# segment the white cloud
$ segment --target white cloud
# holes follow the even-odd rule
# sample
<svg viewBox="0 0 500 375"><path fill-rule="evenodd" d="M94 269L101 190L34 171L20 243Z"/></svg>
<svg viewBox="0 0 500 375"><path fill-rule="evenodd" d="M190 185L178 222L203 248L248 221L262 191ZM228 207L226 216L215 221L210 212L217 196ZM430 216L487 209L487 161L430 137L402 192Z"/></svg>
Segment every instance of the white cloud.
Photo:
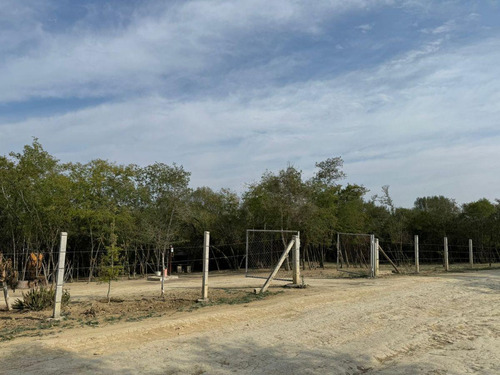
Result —
<svg viewBox="0 0 500 375"><path fill-rule="evenodd" d="M437 49L430 52L415 51L408 54L411 58L399 58L373 69L354 72L329 80L290 84L281 88L267 88L247 93L243 87L229 97L175 101L156 96L102 105L59 116L31 119L23 122L0 125L0 150L10 151L13 146L30 142L29 136L37 136L50 152L65 160L87 160L100 157L127 163L178 162L193 172L193 185L228 186L241 191L244 183L257 179L265 169L279 169L290 161L310 175L315 162L341 154L346 161L345 168L351 182L364 184L376 193L382 185L389 184L397 204L411 205L415 197L430 194L444 194L462 201L473 200L485 196L493 200L500 178L493 171L498 170L500 157L498 122L500 97L500 41L492 38L479 44L450 51ZM486 183L475 184L481 177Z"/></svg>
<svg viewBox="0 0 500 375"><path fill-rule="evenodd" d="M256 32L270 35L277 30L284 32L318 33L327 17L338 17L347 11L385 3L360 0L345 2L339 0L308 2L249 0L234 2L201 0L162 6L154 5L155 9L138 9L127 26L113 29L92 28L92 15L62 33L46 30L37 18L37 14L26 7L18 17L28 27L9 28L23 37L13 38L11 49L15 52L5 54L0 61L0 86L9 88L0 92L0 102L21 101L33 97L97 97L109 95L121 97L134 95L138 92L155 90L160 91L176 83L179 78L188 77L192 79L206 71L215 69L236 54L248 53L249 45L242 49L239 44L254 36ZM27 40L31 40L30 47L23 47L22 56L14 51Z"/></svg>
<svg viewBox="0 0 500 375"><path fill-rule="evenodd" d="M93 158L106 158L124 163L178 162L192 172L193 185L228 186L241 191L246 183L259 178L264 170L283 168L289 161L311 176L314 162L342 154L350 182L364 184L375 192L388 183L397 204L410 205L417 196L443 194L465 201L483 197L494 198L500 179L493 171L498 170L500 157L498 121L500 109L500 40L493 38L468 46L449 48L446 37L458 24L450 22L428 31L426 38L432 38L421 46L374 67L307 81L275 83L276 79L291 77L296 69L308 68L308 56L298 53L288 53L254 64L225 69L226 60L253 53L251 43L245 44L255 33L296 32L319 36L326 20L352 10L380 6L391 2L363 1L339 1L301 2L259 0L238 2L200 1L180 3L137 11L125 28L94 32L88 22L76 24L65 34L48 32L27 7L6 16L14 20L27 19L26 27L19 24L8 44L0 45L0 53L6 51L0 62L0 87L0 103L37 97L115 97L104 104L60 115L30 118L24 121L0 124L0 153L18 150L36 135L49 151L65 161L87 161ZM175 85L187 77L202 82L211 89L191 96L176 90ZM222 70L223 89L217 92L218 77L208 73ZM347 53L336 39L331 45L340 53ZM32 46L21 57L14 51L26 45ZM359 26L360 31L372 29L370 23ZM397 5L425 6L409 1Z"/></svg>
<svg viewBox="0 0 500 375"><path fill-rule="evenodd" d="M356 29L360 30L362 33L366 33L373 29L373 25L371 24L364 24L356 27Z"/></svg>

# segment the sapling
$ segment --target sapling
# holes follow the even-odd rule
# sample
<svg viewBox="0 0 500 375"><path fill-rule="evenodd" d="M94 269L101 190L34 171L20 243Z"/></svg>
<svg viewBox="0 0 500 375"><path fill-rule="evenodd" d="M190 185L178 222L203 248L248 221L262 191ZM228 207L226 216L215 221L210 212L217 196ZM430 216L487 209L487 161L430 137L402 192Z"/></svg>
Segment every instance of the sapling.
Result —
<svg viewBox="0 0 500 375"><path fill-rule="evenodd" d="M99 281L108 283L108 287L107 296L108 303L110 303L111 282L118 279L118 277L123 270L123 267L120 262L121 254L122 249L117 246L117 237L114 230L114 221L113 221L111 230L110 239L110 246L106 246L106 254L102 257L101 262L99 276Z"/></svg>

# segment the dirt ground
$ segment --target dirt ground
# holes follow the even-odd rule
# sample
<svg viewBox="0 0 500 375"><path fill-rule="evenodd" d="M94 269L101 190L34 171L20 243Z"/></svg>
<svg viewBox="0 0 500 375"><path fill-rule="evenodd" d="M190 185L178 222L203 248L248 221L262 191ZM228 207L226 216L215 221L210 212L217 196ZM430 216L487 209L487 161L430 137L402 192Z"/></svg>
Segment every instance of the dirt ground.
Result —
<svg viewBox="0 0 500 375"><path fill-rule="evenodd" d="M419 276L394 276L375 279L322 279L306 278L307 289L283 289L283 282L276 282L270 290L271 294L261 299L251 297L253 288L262 284L262 280L245 278L241 275L223 274L210 276L210 296L215 302L203 307L195 303L201 288L200 275L192 274L166 282L167 301L159 299L159 283L141 279L113 283L112 295L115 300L109 305L101 301L106 296L106 285L79 283L68 284L72 299L66 320L59 323L47 323L44 318L50 316L50 311L25 314L18 312L0 314L0 332L5 333L0 345L1 364L0 374L138 374L372 374L500 374L500 270L491 270ZM30 330L22 329L29 321L35 322ZM11 326L22 327L12 333Z"/></svg>

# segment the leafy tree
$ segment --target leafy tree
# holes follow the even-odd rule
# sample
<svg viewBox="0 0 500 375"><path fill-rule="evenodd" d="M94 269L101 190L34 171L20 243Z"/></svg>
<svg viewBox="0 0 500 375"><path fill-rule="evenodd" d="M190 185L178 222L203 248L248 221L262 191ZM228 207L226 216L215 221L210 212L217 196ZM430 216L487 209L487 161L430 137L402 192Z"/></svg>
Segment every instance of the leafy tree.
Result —
<svg viewBox="0 0 500 375"><path fill-rule="evenodd" d="M437 243L441 243L443 238L452 234L456 227L456 221L460 212L460 209L454 200L441 196L434 196L430 197L417 198L414 205L414 213L410 227L413 233L418 234L425 241Z"/></svg>
<svg viewBox="0 0 500 375"><path fill-rule="evenodd" d="M182 166L175 165L171 166L161 163L157 163L138 170L138 186L140 199L139 206L141 219L141 224L146 234L146 238L150 243L154 244L157 269L160 270L160 265L161 253L167 250L171 244L181 240L180 233L182 226L182 221L187 213L187 203L190 191L189 186L190 173L184 170Z"/></svg>
<svg viewBox="0 0 500 375"><path fill-rule="evenodd" d="M216 257L217 268L219 265L217 258L224 257L231 268L238 269L240 265L238 256L243 252L244 248L242 244L246 227L240 200L237 194L227 189L222 189L216 192L207 187L201 187L192 192L189 202L189 213L186 219L186 228L190 232L186 234L191 238L194 243L201 240L204 231L210 231L212 248Z"/></svg>

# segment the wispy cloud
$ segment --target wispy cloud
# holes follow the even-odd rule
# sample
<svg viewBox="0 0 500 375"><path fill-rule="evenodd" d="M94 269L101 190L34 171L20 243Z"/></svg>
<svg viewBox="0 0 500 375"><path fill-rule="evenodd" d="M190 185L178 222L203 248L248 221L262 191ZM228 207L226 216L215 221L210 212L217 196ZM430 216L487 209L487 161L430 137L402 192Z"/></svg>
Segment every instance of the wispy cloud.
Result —
<svg viewBox="0 0 500 375"><path fill-rule="evenodd" d="M29 27L15 27L12 31L21 36L12 40L10 50L0 62L0 86L10 88L0 92L0 102L18 101L33 97L56 97L121 96L125 93L135 93L146 90L175 89L181 88L184 80L194 80L207 73L216 74L218 70L226 68L229 62L274 49L273 40L280 42L278 33L317 33L322 27L325 20L331 17L338 17L345 12L367 6L371 2L358 0L346 3L341 1L323 1L311 3L293 2L282 0L270 2L260 0L231 2L223 1L199 1L173 4L162 7L155 4L138 9L130 14L126 27L111 25L104 30L92 27L100 19L93 19L94 13L87 14L84 22L76 22L71 29L64 29L62 33L51 29L38 19L38 14L26 8L19 9L16 17L26 23ZM15 53L16 48L21 48L27 41L32 45L21 55ZM51 23L50 19L45 19L44 23Z"/></svg>
<svg viewBox="0 0 500 375"><path fill-rule="evenodd" d="M126 163L178 162L192 172L193 185L227 186L242 191L244 184L258 178L265 169L283 168L289 161L311 176L314 162L342 154L350 182L364 184L374 192L388 183L398 204L411 205L415 197L430 194L445 194L466 202L483 196L494 199L500 178L487 171L498 170L500 131L498 127L500 95L500 30L491 30L488 38L465 36L458 11L445 12L438 3L436 12L451 16L427 16L429 2L353 1L283 2L245 1L186 2L160 6L155 2L116 16L118 21L92 27L100 13L92 10L61 29L47 27L44 7L38 13L22 8L10 17L28 20L29 27L9 25L8 30L19 30L18 37L0 54L0 88L0 110L18 100L18 111L30 111L31 98L100 98L79 107L38 116L18 116L23 120L0 119L0 149L5 153L30 141L30 136L38 136L47 149L63 160L84 161L99 157ZM386 10L420 20L414 25L386 24L377 18ZM489 182L475 186L461 179L465 174ZM462 8L461 14L470 15L471 10Z"/></svg>
<svg viewBox="0 0 500 375"><path fill-rule="evenodd" d="M362 33L366 33L373 29L373 25L371 24L364 24L356 27L356 29L360 30Z"/></svg>

